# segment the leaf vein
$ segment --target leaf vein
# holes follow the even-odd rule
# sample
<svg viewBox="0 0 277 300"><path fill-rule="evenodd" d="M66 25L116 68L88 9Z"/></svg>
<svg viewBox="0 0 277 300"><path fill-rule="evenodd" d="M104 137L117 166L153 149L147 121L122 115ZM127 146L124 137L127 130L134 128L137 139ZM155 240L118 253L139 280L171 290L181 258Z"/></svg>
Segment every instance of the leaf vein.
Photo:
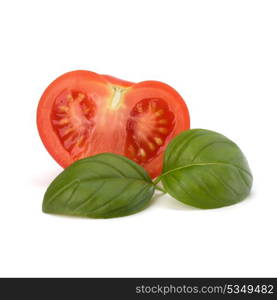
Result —
<svg viewBox="0 0 277 300"><path fill-rule="evenodd" d="M242 170L238 169L238 172L240 176L242 179L242 180L247 187L250 188L251 186L251 184L248 184L248 183L245 178L241 173L241 171ZM253 177L251 176L250 176L251 178ZM249 175L248 173L247 175Z"/></svg>
<svg viewBox="0 0 277 300"><path fill-rule="evenodd" d="M211 168L209 171L211 175L215 177L218 181L222 183L223 186L225 186L225 188L230 190L231 192L237 196L239 196L239 193L229 185L223 180L215 174L215 173Z"/></svg>
<svg viewBox="0 0 277 300"><path fill-rule="evenodd" d="M97 189L97 191L93 191L93 193L92 193L81 203L74 208L73 211L75 211L79 210L79 209L87 204L87 202L92 201L97 195L101 190L105 183L104 181Z"/></svg>
<svg viewBox="0 0 277 300"><path fill-rule="evenodd" d="M146 176L146 175L143 171L143 169L142 171L139 165L137 166L139 167L135 167L132 162L131 160L130 162L126 160L127 159L123 157L119 155L119 156L116 157L122 161L127 164L128 162L128 166L129 166L138 173L138 175L142 176L144 178L149 180L148 176Z"/></svg>
<svg viewBox="0 0 277 300"><path fill-rule="evenodd" d="M92 212L94 213L100 210L101 209L105 208L108 204L109 206L109 204L120 196L121 196L124 191L125 190L127 185L123 185L125 186L120 190L121 191L109 199L106 202L94 209L87 211L88 213Z"/></svg>
<svg viewBox="0 0 277 300"><path fill-rule="evenodd" d="M216 165L223 165L235 168L237 168L242 171L246 173L251 177L253 175L246 170L237 166L238 165L233 165L228 163L216 162L210 163L198 163L186 165L181 167L175 168L164 173L159 177L162 178L167 175L173 172L181 170L187 168L195 166L199 166Z"/></svg>
<svg viewBox="0 0 277 300"><path fill-rule="evenodd" d="M177 185L179 185L185 194L188 195L189 198L193 201L197 200L196 199L192 197L190 193L187 191L182 182L183 181L179 181L174 174L170 174L171 178L176 182L177 182Z"/></svg>
<svg viewBox="0 0 277 300"><path fill-rule="evenodd" d="M187 146L188 146L191 141L199 137L205 136L208 135L215 134L212 132L206 132L204 133L203 133L196 135L191 134L189 138L184 140L182 143L178 145L177 143L176 148L178 149L175 149L173 148L176 155L175 156L175 163L176 161L180 155L180 153L185 151Z"/></svg>
<svg viewBox="0 0 277 300"><path fill-rule="evenodd" d="M138 196L142 194L146 190L147 186L146 186L136 194L132 200L133 204L131 208L134 210L138 208L137 207L141 204L140 202L135 204L134 206L135 200L135 198L136 200ZM109 211L108 215L111 215L115 213L115 212L119 213L124 209L128 209L128 207L120 206L122 207L119 207L113 210Z"/></svg>
<svg viewBox="0 0 277 300"><path fill-rule="evenodd" d="M229 141L214 141L205 145L196 153L194 157L191 161L192 163L202 151L211 146L218 143L223 143L231 145L233 145L235 144Z"/></svg>
<svg viewBox="0 0 277 300"><path fill-rule="evenodd" d="M75 188L78 187L80 183L80 180L78 179L76 179L72 181L65 185L52 195L48 198L47 202L47 206L48 205L52 202L59 196L69 188L73 186L72 185L74 186L73 191L74 193ZM76 187L75 186L76 184Z"/></svg>

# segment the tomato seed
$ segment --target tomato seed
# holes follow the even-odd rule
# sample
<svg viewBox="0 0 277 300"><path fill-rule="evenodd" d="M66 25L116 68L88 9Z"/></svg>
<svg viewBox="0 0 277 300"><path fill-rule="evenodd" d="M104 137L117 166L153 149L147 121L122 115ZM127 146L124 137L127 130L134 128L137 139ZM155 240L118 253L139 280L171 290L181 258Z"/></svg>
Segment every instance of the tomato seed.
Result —
<svg viewBox="0 0 277 300"><path fill-rule="evenodd" d="M164 134L168 132L168 130L166 129L167 128L162 127L158 128L158 130L159 132Z"/></svg>
<svg viewBox="0 0 277 300"><path fill-rule="evenodd" d="M144 149L142 148L140 148L139 151L138 155L144 157L146 156L146 153Z"/></svg>
<svg viewBox="0 0 277 300"><path fill-rule="evenodd" d="M157 145L162 145L163 142L161 138L157 137L154 137L154 141L155 141Z"/></svg>
<svg viewBox="0 0 277 300"><path fill-rule="evenodd" d="M80 102L85 98L85 95L81 93L79 93L76 99L79 103Z"/></svg>
<svg viewBox="0 0 277 300"><path fill-rule="evenodd" d="M62 105L58 107L58 108L60 112L65 112L66 114L69 110L69 107L67 106Z"/></svg>
<svg viewBox="0 0 277 300"><path fill-rule="evenodd" d="M69 120L66 118L64 118L59 121L59 125L64 125L69 123Z"/></svg>
<svg viewBox="0 0 277 300"><path fill-rule="evenodd" d="M159 110L154 114L158 117L164 114L164 110L160 109L161 110Z"/></svg>
<svg viewBox="0 0 277 300"><path fill-rule="evenodd" d="M153 150L151 151L155 150L155 145L153 143L149 142L148 141L148 145L150 149L151 150Z"/></svg>
<svg viewBox="0 0 277 300"><path fill-rule="evenodd" d="M166 124L169 122L165 119L160 119L162 120L158 120L158 124Z"/></svg>
<svg viewBox="0 0 277 300"><path fill-rule="evenodd" d="M73 98L71 94L68 94L67 97L67 99L70 104L71 101L72 103L74 99Z"/></svg>

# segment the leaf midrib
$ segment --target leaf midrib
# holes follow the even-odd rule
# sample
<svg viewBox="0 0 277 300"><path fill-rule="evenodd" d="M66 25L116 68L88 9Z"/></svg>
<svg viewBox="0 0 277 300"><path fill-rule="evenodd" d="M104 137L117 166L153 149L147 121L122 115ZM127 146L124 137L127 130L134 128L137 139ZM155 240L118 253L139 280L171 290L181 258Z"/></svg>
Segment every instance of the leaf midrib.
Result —
<svg viewBox="0 0 277 300"><path fill-rule="evenodd" d="M245 170L246 169L241 168L236 165L235 165L228 163L214 162L212 163L202 163L190 164L180 167L170 170L164 173L160 176L157 178L159 179L158 181L163 177L173 172L181 170L187 168L195 166L199 166L216 165L221 165L236 168L244 172L249 176L252 178L252 174Z"/></svg>
<svg viewBox="0 0 277 300"><path fill-rule="evenodd" d="M101 180L103 181L115 179L121 179L138 182L143 184L146 185L154 186L154 182L150 182L140 179L124 177L97 177L99 178L94 178L84 179L76 178L72 181L67 184L63 187L49 196L48 203L48 204L54 200L55 198L73 185L77 183L77 185L74 189L78 187L81 183L91 181L97 181Z"/></svg>
<svg viewBox="0 0 277 300"><path fill-rule="evenodd" d="M93 181L104 180L122 179L125 180L141 182L145 184L153 185L153 183L142 179L138 179L130 177L99 177L95 178L91 177L93 178L84 179L80 179L81 182Z"/></svg>

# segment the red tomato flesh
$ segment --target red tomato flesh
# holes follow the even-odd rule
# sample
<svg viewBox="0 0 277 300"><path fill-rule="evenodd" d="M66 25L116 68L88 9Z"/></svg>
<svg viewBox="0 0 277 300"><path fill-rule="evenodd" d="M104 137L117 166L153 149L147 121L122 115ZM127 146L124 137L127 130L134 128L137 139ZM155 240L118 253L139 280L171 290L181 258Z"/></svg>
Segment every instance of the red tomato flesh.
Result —
<svg viewBox="0 0 277 300"><path fill-rule="evenodd" d="M37 112L37 123L40 136L47 150L62 167L66 167L76 160L104 152L109 152L124 155L144 167L152 178L161 174L163 153L170 140L182 131L189 129L190 123L188 109L183 99L173 88L161 82L155 81L146 81L135 84L106 75L101 75L88 71L73 71L59 77L47 87L40 100Z"/></svg>

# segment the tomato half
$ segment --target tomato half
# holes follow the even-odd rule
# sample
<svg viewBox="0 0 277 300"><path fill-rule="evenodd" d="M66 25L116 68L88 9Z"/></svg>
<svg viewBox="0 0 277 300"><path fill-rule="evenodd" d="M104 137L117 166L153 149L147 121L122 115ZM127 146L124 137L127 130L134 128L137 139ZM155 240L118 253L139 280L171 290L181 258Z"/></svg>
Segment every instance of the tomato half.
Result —
<svg viewBox="0 0 277 300"><path fill-rule="evenodd" d="M155 81L147 81L136 83L125 81L106 75L101 75L88 71L74 71L62 75L50 84L44 92L39 103L37 113L37 124L40 136L47 150L62 167L66 167L76 160L103 152L110 152L124 155L144 167L153 178L161 174L163 153L170 140L183 130L189 129L190 124L187 106L179 94L171 87L161 82Z"/></svg>

